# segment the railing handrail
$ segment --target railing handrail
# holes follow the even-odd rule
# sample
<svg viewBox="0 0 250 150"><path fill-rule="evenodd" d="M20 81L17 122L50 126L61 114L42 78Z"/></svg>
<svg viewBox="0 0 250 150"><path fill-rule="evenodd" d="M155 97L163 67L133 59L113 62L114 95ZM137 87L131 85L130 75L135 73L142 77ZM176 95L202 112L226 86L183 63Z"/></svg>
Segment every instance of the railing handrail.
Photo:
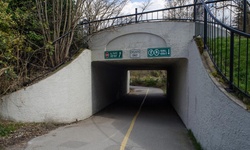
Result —
<svg viewBox="0 0 250 150"><path fill-rule="evenodd" d="M201 0L203 5L204 11L204 25L201 25L205 28L197 34L203 35L204 49L209 53L211 60L212 60L217 71L228 84L228 88L226 88L229 92L233 92L238 91L242 97L242 94L250 99L249 72L250 74L249 65L250 59L249 55L250 47L250 34L245 30L246 24L243 25L243 31L240 30L240 28L236 29L224 23L217 18L206 4L205 0ZM244 11L243 22L246 23L246 10L242 10ZM245 45L241 45L242 40L241 39L245 40L246 44ZM224 38L227 41L223 41ZM246 57L242 56L246 54ZM246 9L246 7L243 8Z"/></svg>
<svg viewBox="0 0 250 150"><path fill-rule="evenodd" d="M132 17L132 16L141 15L149 13L159 12L164 11L176 9L180 8L189 7L196 5L202 4L203 3L198 3L196 4L191 4L180 6L172 7L168 8L160 9L149 11L138 13L131 14L127 15L123 15L114 17L108 18L98 20L94 20L83 24L86 24L98 22L110 20L121 18Z"/></svg>
<svg viewBox="0 0 250 150"><path fill-rule="evenodd" d="M170 10L181 8L194 6L197 5L202 5L203 3L204 2L205 4L209 4L223 1L227 1L225 0L214 0L214 1L202 2L190 4L179 6L172 7L160 9L148 11L137 13L125 15L118 16L109 18L102 19L96 20L91 21L83 23L83 24L87 24L92 23L104 21L111 20L119 18L123 18L130 17L138 15L142 15L144 14L158 12Z"/></svg>
<svg viewBox="0 0 250 150"><path fill-rule="evenodd" d="M208 3L204 2L204 0L203 1L202 3L207 12L210 16L211 18L215 20L217 24L222 26L230 31L232 31L237 34L244 36L250 37L250 34L239 30L232 27L228 25L227 25L215 17L211 11L206 4Z"/></svg>
<svg viewBox="0 0 250 150"><path fill-rule="evenodd" d="M179 9L180 8L191 7L193 6L195 11L196 11L195 8L196 6L203 5L204 8L207 12L217 23L218 24L229 30L234 32L235 33L240 35L249 37L250 35L249 33L244 32L225 24L215 17L209 8L206 4L219 3L217 2L230 1L228 0L219 0L209 1L205 2L205 0L202 0L202 2L197 2L197 0L192 4L189 4L185 5L172 7L160 9L143 12L137 13L137 12L133 14L124 15L108 18L96 20L90 20L92 21L86 20L86 22L83 22L82 25L89 25L91 24L100 22L113 20L123 18L133 17L137 18L139 16L143 16L141 15L153 13L166 11L171 10ZM197 20L196 17L196 13L195 15L194 13L193 18L184 18L186 19L174 18L171 19L167 18L147 19L147 21L154 20L181 20L195 21L200 21L205 22L202 20ZM122 23L123 25L127 24L131 24L131 22L125 22L127 23ZM136 20L135 19L135 23L137 23L140 21ZM117 24L116 24L112 26L117 26ZM110 26L108 27L113 27L111 26ZM144 19L143 21L145 21Z"/></svg>

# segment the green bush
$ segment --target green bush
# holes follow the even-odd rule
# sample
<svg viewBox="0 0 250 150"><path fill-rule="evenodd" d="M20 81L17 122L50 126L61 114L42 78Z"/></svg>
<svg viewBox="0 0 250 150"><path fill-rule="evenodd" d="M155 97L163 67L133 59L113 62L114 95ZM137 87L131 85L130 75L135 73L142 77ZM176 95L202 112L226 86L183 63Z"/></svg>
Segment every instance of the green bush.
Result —
<svg viewBox="0 0 250 150"><path fill-rule="evenodd" d="M130 84L136 86L142 86L143 84L143 80L140 78L133 78L132 80L131 78Z"/></svg>
<svg viewBox="0 0 250 150"><path fill-rule="evenodd" d="M136 86L153 87L160 88L164 91L166 91L167 87L166 89L167 76L166 71L158 70L140 70L136 71L131 71L131 74L130 85Z"/></svg>
<svg viewBox="0 0 250 150"><path fill-rule="evenodd" d="M151 71L150 74L151 76L156 77L160 77L160 75L159 71Z"/></svg>
<svg viewBox="0 0 250 150"><path fill-rule="evenodd" d="M144 81L145 86L150 87L156 87L157 85L158 79L156 78L148 77L145 79L145 83Z"/></svg>

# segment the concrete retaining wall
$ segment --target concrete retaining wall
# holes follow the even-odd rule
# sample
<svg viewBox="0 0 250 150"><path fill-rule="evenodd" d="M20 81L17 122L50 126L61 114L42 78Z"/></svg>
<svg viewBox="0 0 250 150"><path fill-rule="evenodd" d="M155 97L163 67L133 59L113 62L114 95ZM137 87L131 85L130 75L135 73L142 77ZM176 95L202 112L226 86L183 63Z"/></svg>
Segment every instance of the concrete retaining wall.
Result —
<svg viewBox="0 0 250 150"><path fill-rule="evenodd" d="M68 65L52 75L45 79L35 84L8 95L1 98L0 103L0 115L4 118L16 121L27 122L44 122L48 121L57 122L71 122L77 119L79 120L84 119L92 115L92 99L91 86L92 88L91 79L91 51L85 50L81 55Z"/></svg>
<svg viewBox="0 0 250 150"><path fill-rule="evenodd" d="M189 57L186 59L180 59L179 62L168 68L169 91L168 91L171 102L177 112L188 129L192 130L195 136L205 150L248 150L250 146L249 138L250 140L250 112L246 110L240 105L233 100L233 97L229 97L225 90L218 86L217 81L210 77L202 62L198 49L194 41L192 41L187 48Z"/></svg>
<svg viewBox="0 0 250 150"><path fill-rule="evenodd" d="M179 113L187 127L192 130L195 136L201 144L205 150L246 150L250 148L250 113L236 103L224 93L223 89L220 89L210 77L201 60L200 55L196 46L194 42L192 42L189 47L190 51L189 50L188 73L188 79L187 83L188 87L187 94L188 103L182 102L174 102L180 105L174 106Z"/></svg>

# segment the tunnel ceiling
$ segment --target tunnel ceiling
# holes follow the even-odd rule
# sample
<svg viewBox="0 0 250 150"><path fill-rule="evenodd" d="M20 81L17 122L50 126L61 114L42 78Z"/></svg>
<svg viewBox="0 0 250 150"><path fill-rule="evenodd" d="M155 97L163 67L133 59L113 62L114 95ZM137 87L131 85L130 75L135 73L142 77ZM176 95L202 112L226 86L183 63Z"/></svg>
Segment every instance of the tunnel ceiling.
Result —
<svg viewBox="0 0 250 150"><path fill-rule="evenodd" d="M98 64L100 63L110 65L121 68L129 70L152 70L165 70L169 67L181 61L186 60L186 58L171 58L165 59L167 58L164 58L160 59L145 59L121 60L96 61L92 62L94 64Z"/></svg>

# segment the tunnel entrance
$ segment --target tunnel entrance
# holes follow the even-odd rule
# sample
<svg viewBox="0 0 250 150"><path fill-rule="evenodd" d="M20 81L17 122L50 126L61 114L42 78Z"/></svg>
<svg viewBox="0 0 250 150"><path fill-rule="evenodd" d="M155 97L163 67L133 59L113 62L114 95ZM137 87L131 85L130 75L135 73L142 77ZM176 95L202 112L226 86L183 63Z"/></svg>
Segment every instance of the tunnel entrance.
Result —
<svg viewBox="0 0 250 150"><path fill-rule="evenodd" d="M147 81L142 81L142 83L147 84L154 87L155 83L156 84L154 76L157 76L157 73L161 72L164 77L160 83L165 86L166 90L164 91L172 105L178 107L183 107L183 113L186 112L186 107L188 103L187 96L187 74L188 60L185 58L161 58L159 59L143 59L121 60L116 60L100 61L92 62L92 101L93 113L97 112L118 100L130 92L130 85L137 85L133 83L140 81L136 79L143 79L144 77L137 73L145 74L145 72L149 73L149 77L145 77Z"/></svg>
<svg viewBox="0 0 250 150"><path fill-rule="evenodd" d="M127 135L127 131L133 131L129 137L130 141L136 142L137 144L149 147L156 141L158 147L161 140L161 147L164 149L173 143L173 141L178 141L180 131L184 133L186 132L185 126L172 105L181 106L185 106L187 102L184 100L188 97L185 96L186 92L187 64L187 59L169 59L163 59L131 60L119 60L94 62L92 63L93 109L104 110L99 112L96 116L100 118L113 118L118 120L112 120L115 129L123 128L118 125L123 125L131 122L135 125L127 130L121 130L122 135ZM150 132L157 133L156 137L160 135L164 137L153 142L151 136L154 135ZM163 139L167 139L171 131L177 131L171 136L172 142L167 143ZM146 142L142 141L142 137L149 137L150 141ZM131 90L135 89L137 91L131 94ZM179 101L175 98L185 98ZM169 88L167 91L167 83L169 83ZM159 88L163 88L164 89L159 91ZM171 128L173 127L178 127L178 129ZM176 136L176 140L172 138ZM165 95L163 92L165 89ZM179 103L185 103L183 105Z"/></svg>

